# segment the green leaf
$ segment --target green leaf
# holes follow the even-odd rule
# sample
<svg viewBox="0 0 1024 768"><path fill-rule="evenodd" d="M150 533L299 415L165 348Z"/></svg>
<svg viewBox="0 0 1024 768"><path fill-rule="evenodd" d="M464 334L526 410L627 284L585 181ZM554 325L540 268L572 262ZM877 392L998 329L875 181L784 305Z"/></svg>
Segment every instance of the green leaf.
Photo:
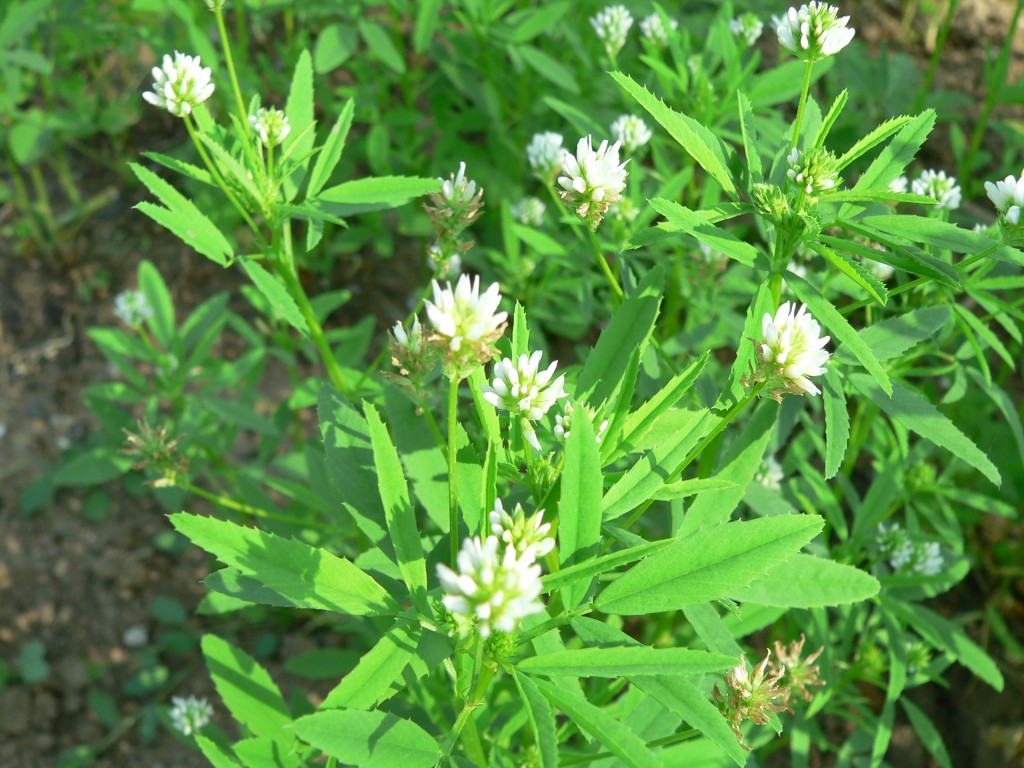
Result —
<svg viewBox="0 0 1024 768"><path fill-rule="evenodd" d="M313 76L312 58L308 50L304 49L297 60L285 107L285 111L291 130L282 147L282 154L299 159L298 168L286 182L286 201L293 200L307 168L310 154L315 142Z"/></svg>
<svg viewBox="0 0 1024 768"><path fill-rule="evenodd" d="M307 198L316 198L330 178L342 156L354 115L354 101L349 99L343 108L318 154L309 178L306 194Z"/></svg>
<svg viewBox="0 0 1024 768"><path fill-rule="evenodd" d="M727 231L720 228L696 212L676 202L659 198L649 200L650 205L667 219L669 227L658 225L671 231L684 231L711 248L746 266L753 266L760 253L756 247L745 241L738 239Z"/></svg>
<svg viewBox="0 0 1024 768"><path fill-rule="evenodd" d="M185 513L176 513L169 518L176 529L198 546L210 552L223 562L303 608L333 611L356 616L393 614L397 609L393 599L377 582L349 561L301 542L221 520Z"/></svg>
<svg viewBox="0 0 1024 768"><path fill-rule="evenodd" d="M736 521L701 529L692 535L677 540L669 547L639 563L599 593L595 606L601 611L621 615L635 615L672 610L721 598L748 585L778 564L791 557L820 532L824 521L818 516L786 515L747 521Z"/></svg>
<svg viewBox="0 0 1024 768"><path fill-rule="evenodd" d="M892 397L887 397L872 380L862 374L851 373L846 377L850 383L899 424L953 454L979 471L995 485L1002 484L999 471L987 456L945 416L921 394L898 383L893 384Z"/></svg>
<svg viewBox="0 0 1024 768"><path fill-rule="evenodd" d="M170 231L195 250L221 266L226 266L233 258L233 251L230 244L218 228L189 200L158 176L140 165L129 162L129 166L142 183L167 207L162 207L146 202L137 203L136 208Z"/></svg>
<svg viewBox="0 0 1024 768"><path fill-rule="evenodd" d="M293 602L283 597L274 591L264 586L257 581L244 575L236 568L227 567L213 572L202 581L209 589L220 594L250 603L290 608L299 607Z"/></svg>
<svg viewBox="0 0 1024 768"><path fill-rule="evenodd" d="M144 157L167 168L183 175L211 186L215 183L210 173L206 170L195 165L173 157L156 152L151 151L142 153Z"/></svg>
<svg viewBox="0 0 1024 768"><path fill-rule="evenodd" d="M688 507L679 530L680 535L686 535L702 528L726 522L741 501L746 487L761 468L764 456L779 410L775 403L763 402L721 459L715 476L716 480L730 482L732 486L722 492L700 496Z"/></svg>
<svg viewBox="0 0 1024 768"><path fill-rule="evenodd" d="M750 183L758 183L763 181L763 166L754 119L753 110L749 100L741 90L737 92L739 118L744 150Z"/></svg>
<svg viewBox="0 0 1024 768"><path fill-rule="evenodd" d="M98 446L76 456L58 469L52 476L53 483L60 486L76 486L99 485L109 482L128 472L133 463L132 459L118 450L107 446Z"/></svg>
<svg viewBox="0 0 1024 768"><path fill-rule="evenodd" d="M791 272L786 275L786 281L801 302L807 305L808 309L815 319L827 328L832 335L834 341L842 344L861 362L881 388L887 393L892 394L893 385L874 353L837 309L809 283Z"/></svg>
<svg viewBox="0 0 1024 768"><path fill-rule="evenodd" d="M883 283L866 269L861 262L856 261L841 253L832 250L817 242L809 242L809 247L820 255L839 272L843 274L866 291L873 299L883 306L887 303L889 296L888 292Z"/></svg>
<svg viewBox="0 0 1024 768"><path fill-rule="evenodd" d="M431 768L439 762L442 756L435 739L415 723L381 711L333 710L318 711L294 721L293 730L298 737L345 764L365 768Z"/></svg>
<svg viewBox="0 0 1024 768"><path fill-rule="evenodd" d="M1004 684L1003 676L998 666L986 652L970 638L960 627L921 605L882 598L884 607L893 612L927 642L936 648L951 655L997 691L1002 691Z"/></svg>
<svg viewBox="0 0 1024 768"><path fill-rule="evenodd" d="M952 763L943 741L942 735L925 713L907 698L903 697L899 702L908 716L914 730L923 745L942 768L952 768Z"/></svg>
<svg viewBox="0 0 1024 768"><path fill-rule="evenodd" d="M278 741L258 738L247 738L237 742L233 745L234 751L238 758L246 768L304 768L305 762L294 751L291 744L285 745Z"/></svg>
<svg viewBox="0 0 1024 768"><path fill-rule="evenodd" d="M554 714L549 703L543 696L533 680L526 676L519 674L513 667L512 676L524 704L527 717L541 756L541 768L557 768L559 764L557 749L558 745Z"/></svg>
<svg viewBox="0 0 1024 768"><path fill-rule="evenodd" d="M201 734L195 734L194 737L203 755L210 763L215 768L243 768L243 764L239 763L235 755L228 745L213 740L206 737Z"/></svg>
<svg viewBox="0 0 1024 768"><path fill-rule="evenodd" d="M631 563L670 545L671 539L640 544L626 549L592 558L578 564L560 569L542 576L543 593L548 593L556 589L561 589L570 584L583 579L588 579L623 565Z"/></svg>
<svg viewBox="0 0 1024 768"><path fill-rule="evenodd" d="M588 648L558 651L524 659L516 665L519 670L532 674L542 674L548 676L598 677L611 677L653 675L695 675L720 671L736 665L736 657L682 648L652 648L644 646L609 648Z"/></svg>
<svg viewBox="0 0 1024 768"><path fill-rule="evenodd" d="M417 4L416 22L413 34L413 46L415 53L422 54L426 52L434 36L441 17L441 10L442 0L421 0Z"/></svg>
<svg viewBox="0 0 1024 768"><path fill-rule="evenodd" d="M256 735L287 743L291 743L291 735L286 728L291 722L290 712L280 691L267 672L248 654L215 635L207 634L202 637L201 645L207 667L220 696L235 719Z"/></svg>
<svg viewBox="0 0 1024 768"><path fill-rule="evenodd" d="M560 564L564 567L579 563L596 554L600 540L601 518L601 501L603 488L600 457L593 426L586 417L575 420L565 447L564 466L561 476L561 494L558 506L558 544ZM589 581L578 580L561 589L566 609L572 610L582 601L589 588ZM583 406L578 402L573 405L577 413L583 414Z"/></svg>
<svg viewBox="0 0 1024 768"><path fill-rule="evenodd" d="M358 21L359 31L371 54L395 73L400 75L405 73L406 69L405 61L402 54L398 49L388 31L380 25L363 18Z"/></svg>
<svg viewBox="0 0 1024 768"><path fill-rule="evenodd" d="M392 207L403 205L410 199L434 192L440 188L441 182L437 179L395 176L385 176L359 179L347 182L328 188L320 193L319 200L331 203L351 205L364 205L371 204Z"/></svg>
<svg viewBox="0 0 1024 768"><path fill-rule="evenodd" d="M654 268L645 276L617 310L590 353L577 381L576 394L579 399L597 406L612 395L628 366L630 357L634 350L645 346L653 330L658 313L664 289L664 274L660 268Z"/></svg>
<svg viewBox="0 0 1024 768"><path fill-rule="evenodd" d="M246 258L242 263L246 272L272 309L275 317L283 319L304 336L309 336L308 326L292 295L277 277L266 270L257 262Z"/></svg>
<svg viewBox="0 0 1024 768"><path fill-rule="evenodd" d="M637 83L630 77L620 72L611 72L611 77L646 110L694 159L707 173L715 179L729 197L736 198L737 191L728 169L727 147L711 130L697 121L679 112L672 110L643 86Z"/></svg>
<svg viewBox="0 0 1024 768"><path fill-rule="evenodd" d="M928 109L901 126L898 133L860 177L853 188L854 191L885 190L891 182L904 173L906 168L914 158L935 124L936 114L934 110ZM857 149L861 154L870 147L865 146L861 149L857 144L840 161L843 166L852 160L850 153ZM880 126L880 131L891 133Z"/></svg>
<svg viewBox="0 0 1024 768"><path fill-rule="evenodd" d="M910 116L899 116L883 122L858 141L838 159L838 172L889 137L911 120Z"/></svg>
<svg viewBox="0 0 1024 768"><path fill-rule="evenodd" d="M917 243L921 243L957 253L973 254L988 250L996 243L984 234L960 227L952 223L933 218L921 216L889 214L864 217L860 223L889 235Z"/></svg>
<svg viewBox="0 0 1024 768"><path fill-rule="evenodd" d="M877 595L881 586L873 575L852 566L798 552L790 559L771 568L766 576L760 577L747 587L730 594L731 599L768 606L794 608L813 608L839 605L862 601Z"/></svg>
<svg viewBox="0 0 1024 768"><path fill-rule="evenodd" d="M822 385L822 390L826 432L826 447L824 479L830 479L837 474L846 454L850 433L850 419L841 377L833 366L827 370Z"/></svg>
<svg viewBox="0 0 1024 768"><path fill-rule="evenodd" d="M415 513L409 496L408 489L398 454L387 430L374 406L368 402L363 402L372 445L380 493L385 512L385 518L403 578L418 610L426 616L432 615L426 599L427 582L425 561Z"/></svg>
<svg viewBox="0 0 1024 768"><path fill-rule="evenodd" d="M627 765L637 768L659 768L662 764L659 757L649 749L642 738L612 715L590 703L581 693L563 685L556 685L543 680L534 680L535 685L546 698L566 715L577 725L623 761Z"/></svg>
<svg viewBox="0 0 1024 768"><path fill-rule="evenodd" d="M443 635L425 630L417 625L399 622L384 634L362 657L356 665L327 696L321 705L322 709L332 708L369 709L378 706L414 681L437 667L452 651L451 641Z"/></svg>
<svg viewBox="0 0 1024 768"><path fill-rule="evenodd" d="M727 480L716 478L693 478L665 484L652 497L657 500L668 501L684 498L704 492L727 490L736 487L737 483Z"/></svg>
<svg viewBox="0 0 1024 768"><path fill-rule="evenodd" d="M834 100L828 112L822 120L814 141L813 146L817 148L824 147L826 139L834 124L844 108L848 100L848 90L844 89Z"/></svg>
<svg viewBox="0 0 1024 768"><path fill-rule="evenodd" d="M888 318L863 329L858 334L864 343L870 347L878 361L885 361L901 357L909 350L938 332L948 320L950 316L948 306L940 305L913 310L900 316ZM847 363L853 362L855 358L847 349L841 347L836 353L837 360Z"/></svg>
<svg viewBox="0 0 1024 768"><path fill-rule="evenodd" d="M357 33L350 23L336 23L325 26L319 31L313 51L313 62L317 73L322 74L338 68L348 60L356 50L359 42Z"/></svg>
<svg viewBox="0 0 1024 768"><path fill-rule="evenodd" d="M509 51L519 55L527 65L542 77L560 89L574 95L580 94L581 90L573 72L558 60L539 48L529 45L509 46Z"/></svg>

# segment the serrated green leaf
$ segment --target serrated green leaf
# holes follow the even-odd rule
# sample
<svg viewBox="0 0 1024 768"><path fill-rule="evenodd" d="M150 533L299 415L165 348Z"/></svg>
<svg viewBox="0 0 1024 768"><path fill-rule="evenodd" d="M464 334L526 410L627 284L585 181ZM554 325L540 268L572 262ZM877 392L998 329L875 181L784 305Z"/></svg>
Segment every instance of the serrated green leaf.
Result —
<svg viewBox="0 0 1024 768"><path fill-rule="evenodd" d="M588 648L558 651L527 658L517 663L517 668L524 672L549 676L598 677L644 676L651 675L695 675L720 671L736 665L735 657L684 648L652 648L638 645L630 647L604 648Z"/></svg>
<svg viewBox="0 0 1024 768"><path fill-rule="evenodd" d="M354 101L350 98L345 104L318 154L309 178L306 194L307 198L315 198L320 192L330 178L342 156L354 115Z"/></svg>
<svg viewBox="0 0 1024 768"><path fill-rule="evenodd" d="M290 743L291 735L286 728L291 722L290 712L279 689L265 669L246 653L216 635L206 634L202 639L201 644L207 667L222 700L235 719L255 734L272 740Z"/></svg>
<svg viewBox="0 0 1024 768"><path fill-rule="evenodd" d="M635 615L672 610L721 598L748 585L778 564L791 557L820 532L824 521L818 516L787 515L726 523L701 529L692 535L675 540L671 546L642 561L613 582L599 594L595 605L600 611L622 615Z"/></svg>
<svg viewBox="0 0 1024 768"><path fill-rule="evenodd" d="M822 386L823 403L825 415L826 447L824 479L830 479L838 473L846 454L850 433L850 418L846 403L842 379L833 365L826 372Z"/></svg>
<svg viewBox="0 0 1024 768"><path fill-rule="evenodd" d="M760 253L756 247L735 237L727 231L720 228L698 213L674 201L656 198L649 201L650 205L667 219L668 224L676 231L684 231L711 248L746 266L753 266Z"/></svg>
<svg viewBox="0 0 1024 768"><path fill-rule="evenodd" d="M936 115L934 110L928 109L908 121L899 128L897 134L861 176L853 187L853 191L884 190L895 179L904 173L906 168L914 158L934 126ZM848 153L839 161L844 164L852 160ZM892 133L886 128L884 132ZM862 151L867 151L866 145Z"/></svg>
<svg viewBox="0 0 1024 768"><path fill-rule="evenodd" d="M838 159L837 172L841 170L899 130L912 119L908 116L900 116L884 121L858 141Z"/></svg>
<svg viewBox="0 0 1024 768"><path fill-rule="evenodd" d="M292 726L297 736L332 757L359 768L432 768L441 760L441 753L435 739L415 723L385 712L331 709L317 712L297 719Z"/></svg>
<svg viewBox="0 0 1024 768"><path fill-rule="evenodd" d="M831 606L861 601L877 595L881 586L873 575L852 566L797 552L791 559L771 568L766 575L757 579L747 587L728 595L734 600L768 606L794 608L811 608Z"/></svg>
<svg viewBox="0 0 1024 768"><path fill-rule="evenodd" d="M300 54L295 66L285 107L285 111L291 130L281 148L283 157L292 157L298 159L294 172L284 181L285 203L294 200L305 176L315 139L313 76L312 58L309 51L304 49Z"/></svg>
<svg viewBox="0 0 1024 768"><path fill-rule="evenodd" d="M438 179L392 176L385 176L360 179L342 183L322 191L319 196L320 200L331 203L353 205L378 204L393 207L403 205L410 199L437 191L442 183Z"/></svg>
<svg viewBox="0 0 1024 768"><path fill-rule="evenodd" d="M629 76L620 72L611 72L611 77L650 114L711 177L715 179L729 197L735 198L737 193L736 187L728 170L727 151L726 145L708 128L692 118L669 108L666 104Z"/></svg>
<svg viewBox="0 0 1024 768"><path fill-rule="evenodd" d="M737 91L738 111L741 133L748 172L751 185L763 181L763 164L760 152L753 109L748 98L742 91Z"/></svg>
<svg viewBox="0 0 1024 768"><path fill-rule="evenodd" d="M158 152L151 151L147 152L142 152L143 156L169 169L205 184L212 186L214 182L212 177L208 171L195 165L179 159Z"/></svg>
<svg viewBox="0 0 1024 768"><path fill-rule="evenodd" d="M373 450L379 489L385 512L385 519L403 578L419 611L428 616L432 614L426 600L427 583L425 559L415 514L408 492L408 488L399 457L386 428L374 406L368 402L363 403Z"/></svg>
<svg viewBox="0 0 1024 768"><path fill-rule="evenodd" d="M564 567L579 563L597 553L601 527L601 501L603 488L600 457L593 426L586 417L575 420L565 446L564 465L561 475L561 493L558 506L558 540L559 562ZM588 580L576 580L562 589L563 600L567 609L573 609L581 602L589 588ZM576 413L583 413L583 407L578 401L575 406Z"/></svg>
<svg viewBox="0 0 1024 768"><path fill-rule="evenodd" d="M546 594L556 589L560 589L579 580L588 579L616 568L636 561L670 545L670 539L636 545L626 549L592 558L576 565L560 569L542 576L542 593Z"/></svg>
<svg viewBox="0 0 1024 768"><path fill-rule="evenodd" d="M871 297L881 305L885 306L889 297L888 292L883 283L864 267L862 263L853 260L841 253L832 250L817 242L809 242L809 247L820 255L840 272L867 291Z"/></svg>
<svg viewBox="0 0 1024 768"><path fill-rule="evenodd" d="M198 546L215 555L219 559L303 608L333 611L355 616L393 614L398 610L394 600L376 581L346 559L338 557L323 549L312 547L301 542L229 522L187 513L176 513L169 518L175 528Z"/></svg>
<svg viewBox="0 0 1024 768"><path fill-rule="evenodd" d="M874 381L862 374L850 373L846 378L877 406L899 424L953 454L976 469L997 486L1001 484L1000 472L984 453L951 421L922 395L898 383L894 383L891 397L886 397Z"/></svg>
<svg viewBox="0 0 1024 768"><path fill-rule="evenodd" d="M534 684L548 700L570 718L573 722L617 756L627 765L637 768L660 768L662 764L659 757L649 749L643 739L615 717L592 704L579 692L563 685L556 685L543 680L533 680Z"/></svg>
<svg viewBox="0 0 1024 768"><path fill-rule="evenodd" d="M287 289L277 277L266 270L257 262L246 258L242 263L246 272L256 287L264 297L277 317L283 319L304 336L309 336L308 325L293 297Z"/></svg>
<svg viewBox="0 0 1024 768"><path fill-rule="evenodd" d="M907 215L890 214L864 217L860 223L889 235L912 242L926 244L934 247L959 253L973 254L988 250L997 243L984 234L960 227L955 224L930 217Z"/></svg>
<svg viewBox="0 0 1024 768"><path fill-rule="evenodd" d="M937 333L948 320L950 316L948 306L940 305L910 311L902 315L885 319L861 330L858 334L861 338L872 350L879 361L885 361L898 358L917 345ZM854 355L843 347L836 351L836 359L845 363L855 362Z"/></svg>
<svg viewBox="0 0 1024 768"><path fill-rule="evenodd" d="M815 319L827 328L833 337L833 341L843 344L869 372L882 390L891 394L893 386L886 372L876 357L873 350L869 347L836 308L809 283L793 273L787 273L787 282L800 301L807 305L808 309Z"/></svg>
<svg viewBox="0 0 1024 768"><path fill-rule="evenodd" d="M542 768L557 768L559 764L557 749L558 745L554 714L548 702L543 696L535 684L528 676L517 673L513 667L512 676L524 704L526 713L537 745L540 751Z"/></svg>

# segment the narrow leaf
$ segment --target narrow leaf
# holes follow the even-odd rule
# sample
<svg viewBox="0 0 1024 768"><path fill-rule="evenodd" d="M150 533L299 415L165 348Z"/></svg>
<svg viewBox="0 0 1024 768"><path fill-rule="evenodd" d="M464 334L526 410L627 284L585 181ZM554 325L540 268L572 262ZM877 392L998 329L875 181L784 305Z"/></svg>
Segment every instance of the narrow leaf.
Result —
<svg viewBox="0 0 1024 768"><path fill-rule="evenodd" d="M880 587L878 580L872 575L852 566L798 552L790 559L771 568L767 575L757 579L746 588L733 592L728 596L738 601L768 606L794 608L813 608L839 605L865 600L878 594Z"/></svg>
<svg viewBox="0 0 1024 768"><path fill-rule="evenodd" d="M329 188L321 192L318 199L331 203L353 205L378 204L393 207L403 205L409 200L439 190L441 182L437 179L397 176L385 176L359 179L343 183Z"/></svg>
<svg viewBox="0 0 1024 768"><path fill-rule="evenodd" d="M257 262L246 258L242 263L247 274L270 305L276 316L283 319L305 336L309 337L309 330L308 325L299 308L291 294L276 276L267 271Z"/></svg>
<svg viewBox="0 0 1024 768"><path fill-rule="evenodd" d="M833 366L826 371L822 386L823 403L825 415L826 443L824 479L830 479L837 474L845 456L850 434L850 419L841 377Z"/></svg>
<svg viewBox="0 0 1024 768"><path fill-rule="evenodd" d="M518 669L533 674L542 674L548 676L601 677L617 677L639 675L696 675L724 670L736 664L736 657L683 648L666 648L658 649L640 645L629 647L607 648L588 648L560 651L527 658L518 663Z"/></svg>
<svg viewBox="0 0 1024 768"><path fill-rule="evenodd" d="M559 764L557 749L558 745L554 714L550 705L533 681L528 676L517 673L513 668L512 676L524 704L528 720L541 756L541 768L556 768Z"/></svg>
<svg viewBox="0 0 1024 768"><path fill-rule="evenodd" d="M595 554L600 540L602 484L601 463L593 426L587 418L577 418L574 423L565 447L564 466L561 476L561 494L558 506L558 539L559 559L561 566L569 566L583 561ZM580 604L589 588L588 580L578 580L567 585L562 591L565 607L570 610ZM583 414L583 407L578 401L575 405L576 413Z"/></svg>
<svg viewBox="0 0 1024 768"><path fill-rule="evenodd" d="M354 114L354 100L348 99L317 156L316 161L311 172L306 193L307 198L315 198L320 192L330 178L340 160L351 126Z"/></svg>
<svg viewBox="0 0 1024 768"><path fill-rule="evenodd" d="M760 253L756 247L745 241L741 240L713 223L696 212L676 202L659 198L649 200L650 205L667 219L668 224L676 231L684 231L711 248L746 266L753 266Z"/></svg>
<svg viewBox="0 0 1024 768"><path fill-rule="evenodd" d="M365 768L433 768L442 757L436 740L415 723L385 712L331 709L316 712L296 720L292 728L298 737L345 764Z"/></svg>

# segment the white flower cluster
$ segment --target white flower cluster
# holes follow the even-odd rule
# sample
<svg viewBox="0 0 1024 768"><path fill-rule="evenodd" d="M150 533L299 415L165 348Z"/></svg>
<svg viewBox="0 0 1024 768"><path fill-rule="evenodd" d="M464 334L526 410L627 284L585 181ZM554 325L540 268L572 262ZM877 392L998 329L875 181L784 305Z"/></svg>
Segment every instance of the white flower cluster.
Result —
<svg viewBox="0 0 1024 768"><path fill-rule="evenodd" d="M764 25L763 21L753 13L745 13L730 20L728 25L730 30L735 37L742 39L748 47L754 45L763 33Z"/></svg>
<svg viewBox="0 0 1024 768"><path fill-rule="evenodd" d="M460 162L458 173L447 179L441 178L437 179L442 181L441 195L454 211L470 202L477 196L477 186L476 182L467 178L465 174L466 168L465 162Z"/></svg>
<svg viewBox="0 0 1024 768"><path fill-rule="evenodd" d="M561 159L564 152L562 135L554 132L544 132L534 134L526 148L527 158L530 166L535 175L543 181L550 181L561 165Z"/></svg>
<svg viewBox="0 0 1024 768"><path fill-rule="evenodd" d="M954 177L949 177L945 172L928 169L923 171L911 184L912 191L916 194L929 197L937 201L936 209L956 210L961 204L961 189Z"/></svg>
<svg viewBox="0 0 1024 768"><path fill-rule="evenodd" d="M545 610L539 598L542 587L540 579L541 567L536 563L537 549L529 546L521 555L514 546L505 544L503 552L499 553L503 543L497 534L484 538L474 537L465 539L457 557L457 572L442 564L438 564L437 573L444 591L443 604L452 616L461 635L475 630L483 638L489 637L495 630L508 633L514 632L523 618Z"/></svg>
<svg viewBox="0 0 1024 768"><path fill-rule="evenodd" d="M143 98L149 103L166 110L178 117L184 117L192 113L193 108L209 99L215 88L211 80L211 69L200 65L200 57L187 56L176 51L173 60L170 55L164 55L161 67L154 67L152 71L153 78L152 91L143 92Z"/></svg>
<svg viewBox="0 0 1024 768"><path fill-rule="evenodd" d="M174 696L171 700L172 705L168 713L169 717L174 728L187 737L201 731L204 726L209 723L213 715L213 708L206 698L197 698L193 696L185 697Z"/></svg>
<svg viewBox="0 0 1024 768"><path fill-rule="evenodd" d="M761 466L755 475L753 479L769 490L781 490L781 484L784 479L784 475L782 467L778 460L772 454L764 458Z"/></svg>
<svg viewBox="0 0 1024 768"><path fill-rule="evenodd" d="M814 62L836 54L850 43L856 31L846 26L850 16L838 17L838 7L815 0L798 8L791 8L782 17L772 17L780 45L801 60L807 62Z"/></svg>
<svg viewBox="0 0 1024 768"><path fill-rule="evenodd" d="M263 145L270 148L280 145L287 137L291 130L288 118L283 111L276 108L261 108L254 114L249 116L249 123L260 139Z"/></svg>
<svg viewBox="0 0 1024 768"><path fill-rule="evenodd" d="M807 311L806 306L800 305L799 310L794 302L784 302L773 316L765 312L762 321L762 340L758 352L763 367L762 374L776 398L782 393L819 395L821 390L808 378L826 373L825 365L831 354L823 348L831 338L827 336L822 337L819 324Z"/></svg>
<svg viewBox="0 0 1024 768"><path fill-rule="evenodd" d="M1020 179L1010 175L1001 181L992 182L986 180L985 187L988 196L995 207L1000 219L1015 227L1020 225L1021 210L1024 205L1024 171L1022 171Z"/></svg>
<svg viewBox="0 0 1024 768"><path fill-rule="evenodd" d="M594 231L609 207L622 199L622 192L625 187L627 172L625 166L627 161L619 164L619 142L609 145L607 140L603 141L595 152L592 143L592 139L589 135L579 140L575 155L564 150L562 157L562 168L564 175L558 178L558 184L562 187L561 196Z"/></svg>
<svg viewBox="0 0 1024 768"><path fill-rule="evenodd" d="M492 384L483 386L483 397L495 407L520 417L525 438L535 450L541 451L541 446L531 422L542 418L558 400L567 396L564 386L565 378L564 374L552 381L558 362L552 362L543 372L539 369L542 353L536 350L532 355L522 354L517 359L501 358L494 366Z"/></svg>
<svg viewBox="0 0 1024 768"><path fill-rule="evenodd" d="M653 46L657 48L664 47L668 42L668 37L662 17L657 13L652 13L639 22L640 31L643 37ZM672 30L678 29L678 21L674 19L670 19L670 26Z"/></svg>
<svg viewBox="0 0 1024 768"><path fill-rule="evenodd" d="M119 293L115 298L115 306L114 310L116 317L129 326L138 327L146 320L152 317L154 312L143 292L130 290Z"/></svg>
<svg viewBox="0 0 1024 768"><path fill-rule="evenodd" d="M543 218L546 208L544 204L539 198L530 196L523 198L511 206L510 211L513 216L524 225L528 226L539 227L543 222Z"/></svg>
<svg viewBox="0 0 1024 768"><path fill-rule="evenodd" d="M933 576L941 573L944 563L939 542L915 542L905 530L897 523L887 526L879 523L876 540L879 551L888 561L893 571L904 571L926 576Z"/></svg>
<svg viewBox="0 0 1024 768"><path fill-rule="evenodd" d="M531 551L536 559L543 557L553 550L556 541L550 536L551 524L543 522L543 508L528 518L519 502L515 506L511 514L505 510L501 499L495 499L495 508L489 513L489 521L492 533L503 541L506 546L514 548L520 557Z"/></svg>
<svg viewBox="0 0 1024 768"><path fill-rule="evenodd" d="M603 43L606 51L610 57L614 57L624 47L629 30L633 23L633 17L623 5L608 6L589 20L598 37Z"/></svg>
<svg viewBox="0 0 1024 768"><path fill-rule="evenodd" d="M553 433L558 440L563 443L570 438L573 418L573 415L575 411L571 403L566 403L563 409L563 413L555 416L556 423L553 429ZM600 444L609 424L608 420L604 419L595 432L596 443ZM585 414L589 421L593 424L597 416L596 412L588 406L584 406Z"/></svg>
<svg viewBox="0 0 1024 768"><path fill-rule="evenodd" d="M818 148L806 151L793 148L787 159L788 168L786 177L797 186L807 197L808 201L812 203L816 201L818 195L833 189L837 186L840 180L835 170L836 160L831 153L823 149Z"/></svg>
<svg viewBox="0 0 1024 768"><path fill-rule="evenodd" d="M504 330L507 313L497 311L501 301L500 286L494 282L481 295L479 276L472 278L463 273L454 288L448 282L443 289L435 279L432 283L433 289L433 301L427 300L425 306L428 319L446 350L445 371L449 377L465 378L479 365L491 359L489 346L500 337Z"/></svg>
<svg viewBox="0 0 1024 768"><path fill-rule="evenodd" d="M640 117L629 114L625 114L618 117L611 125L611 133L627 154L633 154L641 147L647 144L652 137L652 132Z"/></svg>

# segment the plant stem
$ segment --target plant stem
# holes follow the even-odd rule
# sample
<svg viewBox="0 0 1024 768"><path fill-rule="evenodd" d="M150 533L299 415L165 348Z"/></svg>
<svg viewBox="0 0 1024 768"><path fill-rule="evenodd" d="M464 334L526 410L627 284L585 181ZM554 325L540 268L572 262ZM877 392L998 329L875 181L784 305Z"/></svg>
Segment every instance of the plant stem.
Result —
<svg viewBox="0 0 1024 768"><path fill-rule="evenodd" d="M239 117L245 131L249 131L248 115L244 100L242 96L234 64L229 40L223 16L223 11L219 4L215 4L214 11L219 33L221 38L222 48L229 73ZM238 0L240 6L244 0Z"/></svg>
<svg viewBox="0 0 1024 768"><path fill-rule="evenodd" d="M616 304L621 303L624 297L624 293L618 281L612 272L605 258L600 244L594 231L587 227L587 231L589 235L591 244L598 263L609 283L616 298Z"/></svg>
<svg viewBox="0 0 1024 768"><path fill-rule="evenodd" d="M793 134L790 146L790 152L797 146L799 135L802 125L803 114L808 96L813 66L813 61L809 60L806 65L800 98L793 129Z"/></svg>
<svg viewBox="0 0 1024 768"><path fill-rule="evenodd" d="M450 382L448 402L448 467L449 513L450 566L455 569L458 550L459 523L457 505L457 473L456 434L459 379L453 376Z"/></svg>

